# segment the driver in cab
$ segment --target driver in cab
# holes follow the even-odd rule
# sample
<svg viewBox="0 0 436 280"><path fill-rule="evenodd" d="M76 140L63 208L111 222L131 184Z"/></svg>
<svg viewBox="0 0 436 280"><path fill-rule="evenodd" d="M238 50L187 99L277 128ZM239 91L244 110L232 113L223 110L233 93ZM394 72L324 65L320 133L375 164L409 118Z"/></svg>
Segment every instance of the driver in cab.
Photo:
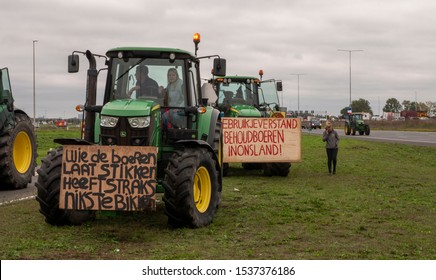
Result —
<svg viewBox="0 0 436 280"><path fill-rule="evenodd" d="M148 76L149 70L148 72L148 67L144 65L141 65L136 68L136 86L132 87L128 92L128 96L130 99L132 95L136 90L136 98L147 97L159 97L159 87L157 82Z"/></svg>

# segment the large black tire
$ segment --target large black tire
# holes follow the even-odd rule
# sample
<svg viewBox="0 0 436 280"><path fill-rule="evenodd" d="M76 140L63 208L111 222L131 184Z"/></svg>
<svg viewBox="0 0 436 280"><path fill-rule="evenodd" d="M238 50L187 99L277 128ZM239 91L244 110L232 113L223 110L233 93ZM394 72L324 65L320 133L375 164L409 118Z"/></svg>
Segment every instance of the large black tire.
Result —
<svg viewBox="0 0 436 280"><path fill-rule="evenodd" d="M264 175L267 176L275 176L273 175L285 177L288 176L291 167L291 163L273 162L275 163L264 163L263 165Z"/></svg>
<svg viewBox="0 0 436 280"><path fill-rule="evenodd" d="M196 147L198 148L186 148L183 150L175 152L169 162L163 182L163 186L165 190L163 200L165 203L165 212L168 217L168 223L174 227L190 227L194 228L206 226L210 224L214 217L220 201L220 187L218 179L218 173L213 156L206 148Z"/></svg>
<svg viewBox="0 0 436 280"><path fill-rule="evenodd" d="M85 210L81 211L75 210L71 210L59 209L60 184L62 163L62 158L63 150L61 146L55 150L49 152L47 156L42 161L41 168L37 170L39 176L36 183L37 191L37 195L36 199L40 205L40 211L45 217L45 221L49 224L58 226L67 225L79 225L87 221L95 218L95 211Z"/></svg>
<svg viewBox="0 0 436 280"><path fill-rule="evenodd" d="M37 153L36 137L34 132L34 128L30 119L26 114L19 113L15 113L15 124L14 128L6 131L0 136L0 187L3 189L19 189L26 188L29 182L31 182L35 172Z"/></svg>
<svg viewBox="0 0 436 280"><path fill-rule="evenodd" d="M344 127L344 131L346 135L350 135L351 133L351 129L349 124L347 122Z"/></svg>
<svg viewBox="0 0 436 280"><path fill-rule="evenodd" d="M222 171L223 177L226 177L228 175L229 163L223 163L222 166Z"/></svg>
<svg viewBox="0 0 436 280"><path fill-rule="evenodd" d="M247 170L261 170L263 168L263 164L261 163L242 163L242 167Z"/></svg>
<svg viewBox="0 0 436 280"><path fill-rule="evenodd" d="M370 135L370 128L367 124L365 127L365 135Z"/></svg>

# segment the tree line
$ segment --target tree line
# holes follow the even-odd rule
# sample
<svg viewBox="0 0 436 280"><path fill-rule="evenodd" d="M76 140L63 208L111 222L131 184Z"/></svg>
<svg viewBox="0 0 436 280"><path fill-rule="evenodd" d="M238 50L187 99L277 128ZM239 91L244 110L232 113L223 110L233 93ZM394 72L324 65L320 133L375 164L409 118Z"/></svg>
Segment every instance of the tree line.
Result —
<svg viewBox="0 0 436 280"><path fill-rule="evenodd" d="M436 115L436 102L426 101L428 102L419 102L407 100L402 100L404 101L400 103L396 98L389 98L386 102L383 108L383 112L392 112L396 113L404 111L423 111L427 112L430 117ZM373 111L368 100L360 98L359 100L353 100L351 106L353 112L367 112L373 115ZM342 116L348 112L349 107L344 107L340 112Z"/></svg>

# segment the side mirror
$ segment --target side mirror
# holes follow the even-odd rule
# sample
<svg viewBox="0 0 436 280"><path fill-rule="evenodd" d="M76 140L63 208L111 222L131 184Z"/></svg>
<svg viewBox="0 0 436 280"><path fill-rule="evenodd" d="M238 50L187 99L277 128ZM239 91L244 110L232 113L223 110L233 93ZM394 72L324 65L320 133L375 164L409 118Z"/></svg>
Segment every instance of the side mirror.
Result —
<svg viewBox="0 0 436 280"><path fill-rule="evenodd" d="M279 81L276 83L276 90L278 91L282 91L283 89L282 83L283 82Z"/></svg>
<svg viewBox="0 0 436 280"><path fill-rule="evenodd" d="M69 55L68 58L68 72L71 73L77 73L79 70L79 55Z"/></svg>
<svg viewBox="0 0 436 280"><path fill-rule="evenodd" d="M214 61L213 69L213 73L212 74L216 76L225 76L226 74L226 60L221 58L215 58Z"/></svg>

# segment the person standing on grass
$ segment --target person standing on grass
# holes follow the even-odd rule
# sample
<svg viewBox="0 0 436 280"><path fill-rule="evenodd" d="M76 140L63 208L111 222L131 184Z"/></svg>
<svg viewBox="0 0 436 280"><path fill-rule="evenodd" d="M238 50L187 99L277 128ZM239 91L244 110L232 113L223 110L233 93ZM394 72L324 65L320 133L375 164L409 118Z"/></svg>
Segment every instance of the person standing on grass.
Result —
<svg viewBox="0 0 436 280"><path fill-rule="evenodd" d="M333 128L332 123L328 121L326 124L325 130L323 133L323 141L327 143L326 144L327 159L329 175L331 175L332 173L332 164L333 166L333 174L337 174L336 173L337 158L338 150L338 145L340 140L338 134Z"/></svg>

